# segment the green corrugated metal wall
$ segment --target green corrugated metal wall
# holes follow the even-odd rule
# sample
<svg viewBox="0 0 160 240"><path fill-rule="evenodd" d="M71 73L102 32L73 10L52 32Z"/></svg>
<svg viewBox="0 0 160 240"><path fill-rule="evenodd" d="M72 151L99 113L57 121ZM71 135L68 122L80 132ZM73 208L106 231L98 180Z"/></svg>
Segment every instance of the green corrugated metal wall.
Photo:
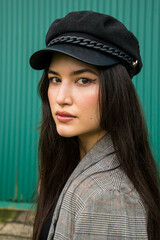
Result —
<svg viewBox="0 0 160 240"><path fill-rule="evenodd" d="M160 73L160 61L158 57L160 54L160 0L60 0L0 0L0 201L30 202L32 194L36 184L37 172L37 167L36 163L37 157L37 151L38 133L36 130L40 121L40 99L38 98L36 88L42 72L32 70L29 65L29 57L34 51L44 47L44 38L49 25L55 19L63 16L70 11L83 10L93 10L112 15L124 23L138 38L140 42L142 57L144 65L142 72L133 80L143 105L146 118L155 151L160 160L160 151L159 147L160 133L160 113L159 109L160 103L160 97L159 93L160 87L160 83L159 79Z"/></svg>

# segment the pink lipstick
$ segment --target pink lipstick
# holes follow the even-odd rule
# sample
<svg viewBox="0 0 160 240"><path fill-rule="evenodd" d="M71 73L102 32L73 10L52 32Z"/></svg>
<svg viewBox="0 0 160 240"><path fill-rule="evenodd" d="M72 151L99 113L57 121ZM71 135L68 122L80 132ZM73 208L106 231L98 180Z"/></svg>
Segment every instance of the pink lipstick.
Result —
<svg viewBox="0 0 160 240"><path fill-rule="evenodd" d="M76 117L68 112L62 111L63 112L57 111L56 113L57 119L61 122L67 122L72 120L76 118Z"/></svg>

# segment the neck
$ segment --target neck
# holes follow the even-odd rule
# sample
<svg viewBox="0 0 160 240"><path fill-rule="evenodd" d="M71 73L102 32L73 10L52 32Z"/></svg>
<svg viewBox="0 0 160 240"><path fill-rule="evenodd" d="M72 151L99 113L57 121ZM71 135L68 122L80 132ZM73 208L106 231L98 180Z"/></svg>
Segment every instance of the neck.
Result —
<svg viewBox="0 0 160 240"><path fill-rule="evenodd" d="M95 145L97 141L103 137L106 133L106 131L105 130L101 130L97 135L97 133L90 135L92 134L83 135L79 136L80 148L80 159L82 159L91 148Z"/></svg>

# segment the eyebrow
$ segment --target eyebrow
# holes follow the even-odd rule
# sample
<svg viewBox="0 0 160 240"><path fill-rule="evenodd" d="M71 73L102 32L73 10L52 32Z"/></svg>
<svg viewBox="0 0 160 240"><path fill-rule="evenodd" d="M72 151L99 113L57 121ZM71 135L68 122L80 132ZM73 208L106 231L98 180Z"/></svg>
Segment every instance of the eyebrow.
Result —
<svg viewBox="0 0 160 240"><path fill-rule="evenodd" d="M91 69L89 69L85 68L87 69L82 69L75 71L72 72L71 75L78 75L83 73L87 73L88 72L94 74L98 76L98 73L95 71ZM49 73L60 76L60 74L54 71L49 69L47 72L49 75Z"/></svg>
<svg viewBox="0 0 160 240"><path fill-rule="evenodd" d="M48 70L47 73L50 74L50 73L56 75L60 76L58 73L52 70Z"/></svg>

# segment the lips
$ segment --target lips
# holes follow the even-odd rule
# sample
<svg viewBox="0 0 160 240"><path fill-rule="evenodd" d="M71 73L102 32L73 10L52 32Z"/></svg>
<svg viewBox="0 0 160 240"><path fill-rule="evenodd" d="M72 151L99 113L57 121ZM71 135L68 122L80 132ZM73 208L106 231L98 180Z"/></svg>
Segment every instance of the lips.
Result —
<svg viewBox="0 0 160 240"><path fill-rule="evenodd" d="M67 122L75 119L77 117L73 115L68 112L62 111L64 112L57 111L56 113L57 119L61 122Z"/></svg>
<svg viewBox="0 0 160 240"><path fill-rule="evenodd" d="M57 111L56 114L57 115L64 117L70 117L74 118L76 117L68 112L62 111L64 112Z"/></svg>

